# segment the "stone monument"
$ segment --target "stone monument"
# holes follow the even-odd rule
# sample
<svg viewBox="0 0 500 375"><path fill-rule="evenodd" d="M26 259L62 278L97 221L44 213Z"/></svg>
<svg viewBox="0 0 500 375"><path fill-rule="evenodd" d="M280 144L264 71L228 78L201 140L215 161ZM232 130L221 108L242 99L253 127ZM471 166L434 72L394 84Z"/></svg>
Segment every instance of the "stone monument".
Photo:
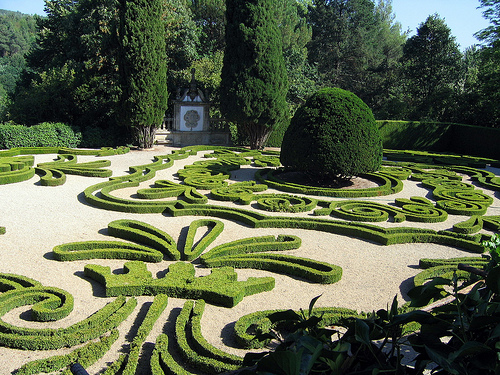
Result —
<svg viewBox="0 0 500 375"><path fill-rule="evenodd" d="M195 78L195 69L191 70L192 75L189 87L181 91L180 87L177 91L176 99L173 103L173 121L170 138L172 142L173 146L206 145L225 145L229 144L230 134L228 130L212 129L209 113L210 103L204 92L198 87Z"/></svg>

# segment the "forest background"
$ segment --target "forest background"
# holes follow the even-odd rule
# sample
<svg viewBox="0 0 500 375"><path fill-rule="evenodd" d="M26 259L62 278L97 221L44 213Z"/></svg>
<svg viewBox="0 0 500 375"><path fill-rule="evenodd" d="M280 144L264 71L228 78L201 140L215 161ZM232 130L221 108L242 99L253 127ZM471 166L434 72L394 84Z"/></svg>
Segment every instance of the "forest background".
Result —
<svg viewBox="0 0 500 375"><path fill-rule="evenodd" d="M462 52L444 19L435 14L422 21L415 35L409 37L395 18L390 0L276 0L274 17L280 30L289 85L287 97L291 115L316 90L323 87L339 87L353 92L368 104L378 119L454 122L489 127L500 127L500 0L481 0L482 9L491 26L476 33L482 44L471 47ZM120 91L118 67L118 16L119 0L47 0L45 17L25 15L0 9L0 121L31 125L43 122L62 122L84 129L99 129L111 134L119 128L116 123ZM212 116L218 116L219 91L225 44L225 0L165 0L164 24L166 36L167 85L170 99L175 99L177 87L185 87L190 78L191 69L196 68L196 78L214 103Z"/></svg>

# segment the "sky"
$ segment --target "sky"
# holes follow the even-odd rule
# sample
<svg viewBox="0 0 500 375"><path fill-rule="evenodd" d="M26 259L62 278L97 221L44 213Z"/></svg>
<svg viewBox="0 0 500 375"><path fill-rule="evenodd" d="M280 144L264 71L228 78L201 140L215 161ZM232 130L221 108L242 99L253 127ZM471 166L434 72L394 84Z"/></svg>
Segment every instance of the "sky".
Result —
<svg viewBox="0 0 500 375"><path fill-rule="evenodd" d="M489 24L487 20L482 17L482 10L476 8L480 5L479 0L392 0L393 13L395 14L396 20L401 23L403 31L409 30L410 36L415 34L418 26L425 21L428 16L437 13L444 19L446 24L450 27L452 35L456 37L456 41L460 44L460 49L463 50L471 45L479 43L474 37L473 34L487 27ZM23 13L44 15L44 0L0 0L0 9L19 11Z"/></svg>

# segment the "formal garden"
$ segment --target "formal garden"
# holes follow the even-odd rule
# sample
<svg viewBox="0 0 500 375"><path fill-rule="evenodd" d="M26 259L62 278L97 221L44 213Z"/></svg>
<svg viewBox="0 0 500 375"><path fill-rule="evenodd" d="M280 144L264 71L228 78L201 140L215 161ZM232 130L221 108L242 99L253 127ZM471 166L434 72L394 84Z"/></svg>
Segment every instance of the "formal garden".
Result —
<svg viewBox="0 0 500 375"><path fill-rule="evenodd" d="M293 374L313 369L326 371L388 369L410 372L431 362L447 370L477 368L480 357L486 369L494 368L498 316L494 295L498 290L496 271L490 270L497 258L495 237L500 225L500 161L491 158L425 151L380 149L380 140L363 160L378 160L379 165L368 164L369 171L348 179L339 172L333 180L322 175L313 180L299 173L307 151L322 146L306 144L303 151L293 142L294 137L304 144L305 121L312 115L299 111L287 131L281 150L213 146L159 147L149 151L137 151L126 148L81 149L61 147L18 147L0 152L2 275L0 351L4 369L19 374L68 372L70 364L79 363L91 373L219 374L251 365L252 353L273 348L291 329L292 339L259 362L262 371ZM439 332L434 339L450 335L457 325L459 346L432 347L429 331ZM405 356L411 362L420 351L420 358L410 367L399 360L411 345L414 352ZM328 169L323 161L311 160L320 172ZM387 354L372 352L380 346L393 346ZM341 341L333 339L332 332L345 332ZM301 129L294 130L295 118L300 119ZM319 99L314 95L304 112ZM466 324L457 324L458 319L472 319ZM486 285L480 281L490 269ZM293 168L282 167L295 159ZM422 341L433 350L424 351ZM469 301L463 297L472 288ZM327 89L318 95L332 95ZM448 295L448 303L438 303ZM471 284L466 293L459 290ZM368 140L377 139L377 131Z"/></svg>
<svg viewBox="0 0 500 375"><path fill-rule="evenodd" d="M493 25L475 34L482 44L461 52L444 20L437 14L428 16L411 38L394 18L390 1L161 0L46 0L46 17L33 17L0 10L2 29L0 91L0 374L238 374L273 375L332 374L338 375L417 374L483 375L500 373L500 177L498 84L499 0L479 0L484 16Z"/></svg>

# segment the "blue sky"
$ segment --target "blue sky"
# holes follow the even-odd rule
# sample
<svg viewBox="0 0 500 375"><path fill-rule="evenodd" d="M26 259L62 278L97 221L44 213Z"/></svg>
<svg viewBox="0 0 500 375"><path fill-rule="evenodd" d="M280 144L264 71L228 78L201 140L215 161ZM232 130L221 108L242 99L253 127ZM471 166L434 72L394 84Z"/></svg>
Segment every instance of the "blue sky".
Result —
<svg viewBox="0 0 500 375"><path fill-rule="evenodd" d="M418 26L431 14L438 13L445 21L463 50L467 47L478 42L473 36L474 33L488 26L488 21L482 17L482 10L478 9L479 4L479 0L392 0L393 11L396 16L396 20L402 24L403 30L410 30L410 35L414 35ZM18 11L29 14L43 14L44 4L44 0L0 0L0 9L4 9Z"/></svg>

